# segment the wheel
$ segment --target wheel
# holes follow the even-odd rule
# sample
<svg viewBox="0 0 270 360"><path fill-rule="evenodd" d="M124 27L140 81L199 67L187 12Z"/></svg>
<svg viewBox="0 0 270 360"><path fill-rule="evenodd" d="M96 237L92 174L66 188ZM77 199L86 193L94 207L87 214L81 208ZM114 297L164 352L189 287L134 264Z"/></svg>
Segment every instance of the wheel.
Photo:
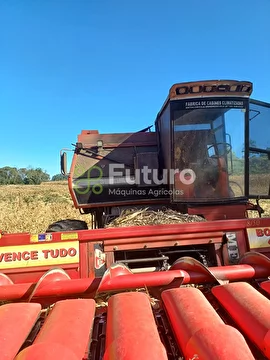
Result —
<svg viewBox="0 0 270 360"><path fill-rule="evenodd" d="M87 224L85 221L69 219L65 219L67 220L61 220L53 223L49 225L46 231L46 233L53 232L60 232L76 230L87 230L88 228Z"/></svg>

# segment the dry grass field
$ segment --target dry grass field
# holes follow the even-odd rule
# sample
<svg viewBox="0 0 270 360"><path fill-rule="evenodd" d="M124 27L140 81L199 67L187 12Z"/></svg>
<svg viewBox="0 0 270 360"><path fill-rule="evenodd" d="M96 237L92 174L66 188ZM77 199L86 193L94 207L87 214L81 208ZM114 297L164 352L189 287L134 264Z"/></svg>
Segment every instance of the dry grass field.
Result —
<svg viewBox="0 0 270 360"><path fill-rule="evenodd" d="M29 185L25 186L15 185L0 186L0 230L9 233L21 232L40 233L44 232L50 223L59 220L68 218L85 220L90 228L90 215L81 215L78 210L74 208L68 189L67 182L49 182L33 186ZM261 201L260 204L266 210L264 216L270 216L270 201Z"/></svg>
<svg viewBox="0 0 270 360"><path fill-rule="evenodd" d="M267 174L251 174L250 177L250 192L254 195L263 194L267 194L269 189L269 175ZM231 183L230 184L236 196L240 195L239 196L243 195L244 181L244 180L243 176L235 175L229 177Z"/></svg>
<svg viewBox="0 0 270 360"><path fill-rule="evenodd" d="M44 232L50 223L63 219L78 219L86 221L90 225L90 215L86 215L82 216L77 209L75 209L68 190L68 186L66 182L49 182L38 185L10 185L0 186L0 229L8 233L21 232L40 233Z"/></svg>

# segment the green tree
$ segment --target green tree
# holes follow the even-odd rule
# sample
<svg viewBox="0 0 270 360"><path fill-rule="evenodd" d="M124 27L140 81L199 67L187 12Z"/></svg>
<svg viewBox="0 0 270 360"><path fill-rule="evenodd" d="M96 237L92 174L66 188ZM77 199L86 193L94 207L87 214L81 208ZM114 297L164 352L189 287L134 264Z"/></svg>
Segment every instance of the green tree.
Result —
<svg viewBox="0 0 270 360"><path fill-rule="evenodd" d="M270 162L267 154L261 154L263 153L250 157L249 164L250 162L250 173L253 174L269 174L270 172Z"/></svg>
<svg viewBox="0 0 270 360"><path fill-rule="evenodd" d="M52 177L51 181L60 181L67 180L68 178L68 176L66 175L61 174L57 174L53 176Z"/></svg>
<svg viewBox="0 0 270 360"><path fill-rule="evenodd" d="M20 168L18 169L14 167L6 166L1 168L0 169L0 185L19 184L32 184L34 185L42 183L40 182L45 182L50 181L50 177L48 173L40 168L32 169L34 168Z"/></svg>
<svg viewBox="0 0 270 360"><path fill-rule="evenodd" d="M44 182L50 181L50 177L49 174L48 174L40 168L35 168L37 169L31 169L27 170L26 175L24 179L24 183L27 184L34 185L38 185Z"/></svg>
<svg viewBox="0 0 270 360"><path fill-rule="evenodd" d="M19 172L18 173L18 169L14 167L4 166L6 167L0 168L0 184L22 184L23 182Z"/></svg>

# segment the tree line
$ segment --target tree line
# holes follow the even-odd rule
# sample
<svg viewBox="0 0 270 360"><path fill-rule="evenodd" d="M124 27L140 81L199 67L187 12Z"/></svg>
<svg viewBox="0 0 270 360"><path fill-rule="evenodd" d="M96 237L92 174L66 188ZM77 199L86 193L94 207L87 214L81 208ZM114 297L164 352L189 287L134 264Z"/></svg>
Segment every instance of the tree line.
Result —
<svg viewBox="0 0 270 360"><path fill-rule="evenodd" d="M19 168L6 166L1 168L0 169L0 185L22 184L29 185L38 185L43 182L67 180L67 176L61 174L57 174L51 177L47 172L40 168ZM250 159L250 174L269 174L270 170L270 162L266 154L251 154ZM244 174L244 159L237 157L235 153L232 153L232 156L228 155L228 164L229 170L233 175L237 175Z"/></svg>
<svg viewBox="0 0 270 360"><path fill-rule="evenodd" d="M249 170L250 174L269 174L270 170L270 162L267 154L261 153L256 153L250 152L249 161ZM229 169L233 171L231 171L233 175L237 175L244 174L244 158L237 157L235 153L233 151L232 156L230 153L228 157L228 161Z"/></svg>
<svg viewBox="0 0 270 360"><path fill-rule="evenodd" d="M57 174L51 177L46 171L40 168L19 168L6 166L1 168L0 169L0 185L17 185L15 184L21 185L25 184L26 185L38 185L43 182L56 181L66 180L68 178L61 174Z"/></svg>

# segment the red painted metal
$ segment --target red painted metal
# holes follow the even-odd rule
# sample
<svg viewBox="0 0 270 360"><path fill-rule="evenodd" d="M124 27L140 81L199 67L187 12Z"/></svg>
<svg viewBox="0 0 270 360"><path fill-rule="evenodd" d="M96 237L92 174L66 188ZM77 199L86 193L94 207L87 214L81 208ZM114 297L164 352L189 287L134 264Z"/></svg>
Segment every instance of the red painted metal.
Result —
<svg viewBox="0 0 270 360"><path fill-rule="evenodd" d="M94 248L93 243L84 242L80 242L79 247L80 256L80 260L79 269L80 277L83 278L96 275L94 273Z"/></svg>
<svg viewBox="0 0 270 360"><path fill-rule="evenodd" d="M134 147L134 144L141 146L157 145L156 134L152 132L128 133L106 134L93 133L92 130L88 131L80 133L77 138L79 143L83 143L86 147L96 147L98 140L102 139L104 143L104 147L106 146L112 148L117 147Z"/></svg>
<svg viewBox="0 0 270 360"><path fill-rule="evenodd" d="M212 283L218 280L228 280L230 281L267 278L270 274L269 266L264 266L248 265L244 264L231 266L213 267L208 268L208 271L202 270L192 271L192 268L185 270L178 269L161 272L132 274L130 271L123 270L125 265L117 264L107 270L102 279L93 277L80 279L61 280L55 281L53 277L49 283L45 278L44 285L41 281L33 294L36 283L30 283L7 285L0 285L0 299L5 300L13 300L28 299L32 293L31 299L42 298L53 296L61 297L66 296L93 296L96 292L107 292L145 287L162 287L170 285L173 287L176 280L179 287L179 282L183 284L193 283L195 284Z"/></svg>
<svg viewBox="0 0 270 360"><path fill-rule="evenodd" d="M270 358L270 342L265 340L270 337L270 301L264 296L257 291L248 283L241 282L239 283L233 283L212 288L212 292L214 295L226 310L246 336L269 358Z"/></svg>
<svg viewBox="0 0 270 360"><path fill-rule="evenodd" d="M140 288L145 286L150 287L159 287L171 284L177 279L180 281L180 284L183 283L184 278L189 278L189 275L185 272L180 271L182 270L161 272L147 273L143 273L133 274L125 265L121 264L115 264L108 269L105 273L101 281L97 290L98 293L109 291Z"/></svg>
<svg viewBox="0 0 270 360"><path fill-rule="evenodd" d="M260 278L259 272L263 270L264 274L262 277L270 275L270 259L262 254L258 253L246 253L240 260L240 264L243 266L236 265L212 267L207 267L197 260L191 257L182 257L175 261L169 270L183 270L189 273L190 275L194 273L200 274L204 274L205 278L212 278L212 283L216 282L222 284L222 280L228 280L232 281L241 279L241 272L243 272L244 279L248 276L247 271L248 267L243 265L251 266L250 270L255 268L256 274L252 275L252 272L249 274L253 277Z"/></svg>
<svg viewBox="0 0 270 360"><path fill-rule="evenodd" d="M252 251L244 254L239 261L239 264L248 264L252 266L255 265L255 266L259 266L270 269L270 259L266 256L264 254L253 251Z"/></svg>
<svg viewBox="0 0 270 360"><path fill-rule="evenodd" d="M35 293L35 298L47 297L54 296L77 296L85 294L91 295L95 292L98 286L100 279L90 278L85 278L83 279L62 280L57 282L47 283L46 285L39 287ZM23 284L16 284L12 285L0 286L0 298L3 300L13 300L28 299L28 298L36 284L34 283L25 283Z"/></svg>
<svg viewBox="0 0 270 360"><path fill-rule="evenodd" d="M270 243L269 246L266 248L253 248L252 251L257 252L258 252L264 255L268 258L270 258Z"/></svg>
<svg viewBox="0 0 270 360"><path fill-rule="evenodd" d="M101 241L127 238L132 239L137 237L139 242L141 237L154 237L158 235L178 235L179 233L184 234L195 234L198 238L198 233L213 232L218 232L245 231L246 228L251 228L270 227L270 218L261 218L257 219L240 219L211 221L185 224L155 225L149 225L137 227L135 226L123 228L115 228L84 230L65 232L65 234L72 234L76 233L79 241L97 242ZM24 233L18 234L3 234L1 238L1 246L22 245L29 244L31 236L29 233ZM56 233L52 233L52 239L50 242L63 242L61 239L61 232Z"/></svg>
<svg viewBox="0 0 270 360"><path fill-rule="evenodd" d="M35 297L36 292L44 287L48 284L51 286L57 282L62 280L70 280L70 278L66 272L64 270L55 268L57 269L52 269L45 273L43 275L36 284L31 293L29 296L28 301L30 302L33 297Z"/></svg>
<svg viewBox="0 0 270 360"><path fill-rule="evenodd" d="M211 277L213 281L213 283L218 282L216 283L221 283L222 279L222 277L217 278L213 272L209 268L205 266L199 261L191 257L182 257L175 261L171 267L170 270L183 270L187 272L203 274L208 278Z"/></svg>
<svg viewBox="0 0 270 360"><path fill-rule="evenodd" d="M37 282L44 274L45 273L51 269L55 267L51 266L36 266L38 267L26 268L20 268L10 269L0 270L0 271L4 271L7 276L9 277L12 282L17 283ZM75 269L73 264L63 264L65 265L61 265L61 269L62 269L67 273L69 277L73 279L77 279L80 278L80 274L77 269ZM1 284L1 280L0 278L0 282Z"/></svg>
<svg viewBox="0 0 270 360"><path fill-rule="evenodd" d="M137 292L130 293L122 293L114 295L109 299L108 306L108 312L106 336L106 352L103 360L122 360L126 359L131 360L145 359L150 360L163 360L168 359L165 349L160 339L153 315L149 299L146 294Z"/></svg>
<svg viewBox="0 0 270 360"><path fill-rule="evenodd" d="M194 246L198 244L207 244L222 243L223 232L206 232L199 234L191 234L193 233L185 234L166 234L151 236L141 236L138 238L135 237L131 238L123 238L111 240L104 240L104 251L120 250L137 249L142 248L142 243L144 248L148 248L168 246L187 245L193 244Z"/></svg>
<svg viewBox="0 0 270 360"><path fill-rule="evenodd" d="M38 333L33 332L28 336L40 313L40 305L34 304L8 304L14 306L5 317L1 311L7 309L6 305L0 307L0 358L6 360L78 360L89 359L89 353L96 359L112 360L159 359L213 359L217 360L260 359L264 358L256 342L257 348L253 347L250 341L246 342L243 336L249 337L238 323L234 326L225 325L224 321L231 323L235 319L231 311L226 312L219 307L213 296L205 295L198 289L189 287L166 290L161 293L161 300L158 307L151 307L149 296L140 292L130 292L120 293L111 296L106 306L96 308L94 300L75 299L58 302L53 306ZM247 294L246 289L239 287L239 283L234 283L235 287L230 290L231 298L224 296L224 290L228 285L214 287L220 290L222 299L242 320L246 328L264 344L266 358L270 358L266 352L269 348L270 340L268 308L257 299L262 295L248 284L244 284L253 289L253 295ZM38 306L36 314L30 322L25 310L30 309L32 305ZM3 357L3 352L8 344L14 353L8 357ZM17 334L21 334L23 327L27 330L19 342ZM256 320L260 317L260 322L254 325L254 312L256 313ZM232 297L241 302L241 306L236 306ZM120 270L117 277L125 276L125 269L120 276ZM218 307L222 318L215 312ZM22 345L25 350L18 352Z"/></svg>
<svg viewBox="0 0 270 360"><path fill-rule="evenodd" d="M246 218L246 211L250 208L249 204L236 204L232 205L212 206L200 206L189 208L188 209L188 214L194 215L201 214L209 221L223 220L225 219L229 220L234 219L239 219Z"/></svg>
<svg viewBox="0 0 270 360"><path fill-rule="evenodd" d="M23 344L29 334L31 330L38 318L41 310L41 304L17 303L13 304L7 304L0 306L0 356L1 360L13 360L20 348Z"/></svg>
<svg viewBox="0 0 270 360"><path fill-rule="evenodd" d="M14 360L69 360L78 360L78 357L69 349L57 343L39 343L26 348L17 355Z"/></svg>
<svg viewBox="0 0 270 360"><path fill-rule="evenodd" d="M214 267L210 267L208 272L200 272L180 270L171 270L163 272L145 273L114 276L110 269L105 273L98 288L98 292L112 291L136 288L147 286L148 287L163 286L171 284L176 279L184 278L182 284L195 283L193 284L206 283L213 283L216 279L233 281L241 279L264 278L270 275L270 271L269 267L254 266L241 264L241 265ZM124 266L119 264L119 268ZM213 279L212 273L214 277Z"/></svg>
<svg viewBox="0 0 270 360"><path fill-rule="evenodd" d="M130 238L128 239L143 237L154 237L158 235L178 235L179 233L184 234L195 234L207 232L228 232L240 230L244 230L248 227L270 227L270 218L259 218L254 223L254 219L246 219L224 220L201 222L196 223L180 224L160 225L142 226L138 227L134 226L124 228L118 228L96 229L90 231L88 230L83 230L79 232L79 240L89 240L90 236L95 241L103 240Z"/></svg>
<svg viewBox="0 0 270 360"><path fill-rule="evenodd" d="M80 262L77 264L66 264L61 266L68 274L70 278L76 279L94 276L94 270L93 261L89 260L93 253L93 245L98 242L104 246L108 255L108 250L114 251L120 248L130 249L161 246L190 244L199 243L209 243L213 242L217 252L219 251L218 245L221 245L221 237L223 233L230 231L236 231L241 256L247 248L247 237L245 229L248 227L270 227L270 219L260 218L262 219L246 219L226 221L214 221L185 224L158 225L137 227L117 228L86 230L75 231L64 233L69 237L80 242ZM44 272L48 271L51 267L47 266L39 266L41 267L6 269L1 270L15 283L36 283ZM11 246L31 244L31 238L30 234L25 233L23 234L4 234L1 238L1 245L6 246ZM62 233L51 233L52 238L51 243L60 243L62 247L65 242L61 239ZM265 249L260 249L261 253ZM41 248L43 243L40 243Z"/></svg>
<svg viewBox="0 0 270 360"><path fill-rule="evenodd" d="M201 292L201 291L195 288L181 288L177 289L166 290L162 294L162 299L171 324L173 328L177 341L178 345L181 349L186 359L214 359L218 360L239 359L254 359L254 358L243 336L234 328L225 324Z"/></svg>
<svg viewBox="0 0 270 360"><path fill-rule="evenodd" d="M270 279L269 281L265 281L260 284L261 288L267 292L269 295L270 293Z"/></svg>
<svg viewBox="0 0 270 360"><path fill-rule="evenodd" d="M41 330L38 334L34 342L33 347L39 344L46 344L52 347L56 344L61 346L63 348L58 348L54 358L55 359L66 359L66 358L63 354L67 353L68 359L82 359L86 352L90 337L91 339L92 326L95 313L95 301L92 299L76 299L74 300L65 300L56 303L53 309L47 318ZM32 345L24 351L24 357L21 359L35 359L34 356L37 350L32 350ZM30 353L29 357L27 353ZM61 355L58 358L57 355Z"/></svg>
<svg viewBox="0 0 270 360"><path fill-rule="evenodd" d="M13 282L6 274L0 273L0 285L13 285Z"/></svg>

